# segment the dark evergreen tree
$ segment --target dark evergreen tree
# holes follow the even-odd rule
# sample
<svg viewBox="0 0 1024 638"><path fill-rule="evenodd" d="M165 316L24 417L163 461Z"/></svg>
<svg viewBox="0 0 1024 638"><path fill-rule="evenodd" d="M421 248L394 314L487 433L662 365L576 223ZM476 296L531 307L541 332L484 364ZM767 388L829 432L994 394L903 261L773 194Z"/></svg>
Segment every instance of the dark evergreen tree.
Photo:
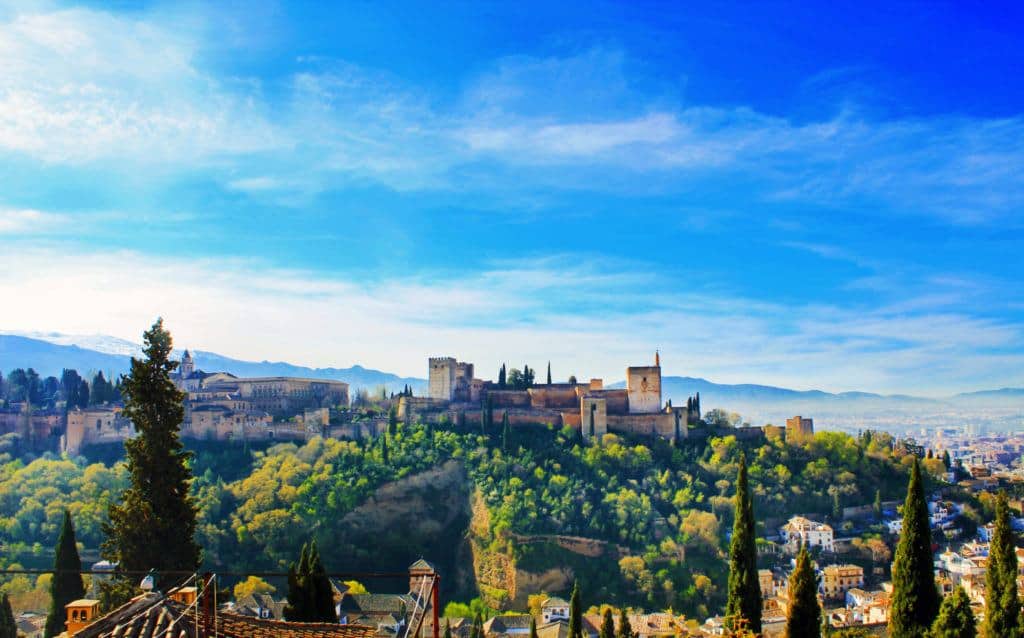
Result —
<svg viewBox="0 0 1024 638"><path fill-rule="evenodd" d="M911 470L907 495L903 508L902 532L897 546L892 572L893 591L891 601L888 629L891 638L920 638L925 636L937 614L940 604L939 593L934 580L932 544L924 487L919 462L915 457Z"/></svg>
<svg viewBox="0 0 1024 638"><path fill-rule="evenodd" d="M620 611L619 627L616 634L616 638L634 638L634 636L628 616L625 608L623 607Z"/></svg>
<svg viewBox="0 0 1024 638"><path fill-rule="evenodd" d="M91 394L89 400L90 405L100 405L108 401L110 390L101 370L94 376L91 388Z"/></svg>
<svg viewBox="0 0 1024 638"><path fill-rule="evenodd" d="M82 408L83 409L88 407L90 394L90 388L87 381L83 379L80 383L78 395L78 402L76 407Z"/></svg>
<svg viewBox="0 0 1024 638"><path fill-rule="evenodd" d="M582 619L582 606L578 580L574 584L570 600L570 613L568 631L568 638L583 638Z"/></svg>
<svg viewBox="0 0 1024 638"><path fill-rule="evenodd" d="M389 410L388 415L388 433L393 436L397 433L398 419L398 411L396 406L392 406Z"/></svg>
<svg viewBox="0 0 1024 638"><path fill-rule="evenodd" d="M309 622L317 622L336 623L338 620L334 604L333 588L322 563L317 544L315 540L311 542L308 560L308 581L312 590L311 596L312 606L312 616Z"/></svg>
<svg viewBox="0 0 1024 638"><path fill-rule="evenodd" d="M726 610L726 621L730 628L744 627L757 635L761 630L762 601L758 576L754 517L745 456L741 456L737 476L735 502L735 516L730 547L729 562L728 594ZM740 623L741 618L745 625Z"/></svg>
<svg viewBox="0 0 1024 638"><path fill-rule="evenodd" d="M389 464L389 449L387 437L387 433L380 436L381 442L381 459L383 464Z"/></svg>
<svg viewBox="0 0 1024 638"><path fill-rule="evenodd" d="M333 590L322 563L316 541L303 545L298 563L294 563L289 567L287 603L284 612L287 620L297 622L318 622L333 623L338 621L334 605Z"/></svg>
<svg viewBox="0 0 1024 638"><path fill-rule="evenodd" d="M312 615L312 606L311 592L307 580L308 562L308 544L303 544L298 562L292 563L289 567L287 580L288 584L288 589L284 614L286 621L301 622Z"/></svg>
<svg viewBox="0 0 1024 638"><path fill-rule="evenodd" d="M530 629L529 638L538 638L536 622L536 618L531 616Z"/></svg>
<svg viewBox="0 0 1024 638"><path fill-rule="evenodd" d="M473 622L471 626L469 638L484 638L484 635L482 626L483 622L479 611L474 617Z"/></svg>
<svg viewBox="0 0 1024 638"><path fill-rule="evenodd" d="M962 586L957 586L951 594L944 599L940 607L939 614L931 628L928 638L976 638L977 633L975 620L969 598Z"/></svg>
<svg viewBox="0 0 1024 638"><path fill-rule="evenodd" d="M452 636L450 624L450 620L446 620L445 630L443 636L443 638L452 638Z"/></svg>
<svg viewBox="0 0 1024 638"><path fill-rule="evenodd" d="M1012 638L1019 638L1021 634L1020 601L1018 596L1017 579L1018 571L1014 535L1010 525L1010 519L1006 493L1002 490L997 494L995 513L994 530L991 538L988 565L986 573L985 602L985 635Z"/></svg>
<svg viewBox="0 0 1024 638"><path fill-rule="evenodd" d="M507 373L506 369L506 365L503 363L499 371L498 376L498 383L499 389L505 390L506 385L506 377Z"/></svg>
<svg viewBox="0 0 1024 638"><path fill-rule="evenodd" d="M943 453L942 460L947 472L952 469L952 464L950 455L948 450L944 450Z"/></svg>
<svg viewBox="0 0 1024 638"><path fill-rule="evenodd" d="M817 580L806 546L802 546L797 558L796 567L790 576L788 581L789 605L787 612L786 633L787 638L819 638L821 634L821 610L817 596L818 591Z"/></svg>
<svg viewBox="0 0 1024 638"><path fill-rule="evenodd" d="M507 409L503 414L502 427L502 449L503 453L508 453L509 449L510 429L510 422Z"/></svg>
<svg viewBox="0 0 1024 638"><path fill-rule="evenodd" d="M201 549L194 541L197 509L190 492L191 473L187 464L191 456L183 447L179 438L179 429L184 417L183 394L176 388L169 375L179 364L170 358L172 347L171 335L163 327L162 319L158 319L149 331L144 333L144 360L132 358L130 372L123 381L124 407L122 414L130 420L139 435L124 442L130 483L119 501L109 506L109 521L102 526L107 539L102 545L103 556L127 572L146 572L153 568L161 573L194 571L200 564Z"/></svg>
<svg viewBox="0 0 1024 638"><path fill-rule="evenodd" d="M552 384L552 380L551 367L550 361L549 360L547 367L547 384L550 385Z"/></svg>
<svg viewBox="0 0 1024 638"><path fill-rule="evenodd" d="M615 638L614 622L611 608L606 608L603 613L602 618L602 622L599 633L599 638Z"/></svg>
<svg viewBox="0 0 1024 638"><path fill-rule="evenodd" d="M76 544L75 534L70 513L65 509L62 527L55 550L54 572L50 588L51 602L44 633L46 638L56 636L64 631L66 617L65 606L74 601L84 598L85 590L80 572L82 567Z"/></svg>
<svg viewBox="0 0 1024 638"><path fill-rule="evenodd" d="M873 504L873 512L876 520L881 520L882 516L882 502L880 488L876 492Z"/></svg>
<svg viewBox="0 0 1024 638"><path fill-rule="evenodd" d="M0 638L17 638L18 631L16 622L7 592L0 595Z"/></svg>

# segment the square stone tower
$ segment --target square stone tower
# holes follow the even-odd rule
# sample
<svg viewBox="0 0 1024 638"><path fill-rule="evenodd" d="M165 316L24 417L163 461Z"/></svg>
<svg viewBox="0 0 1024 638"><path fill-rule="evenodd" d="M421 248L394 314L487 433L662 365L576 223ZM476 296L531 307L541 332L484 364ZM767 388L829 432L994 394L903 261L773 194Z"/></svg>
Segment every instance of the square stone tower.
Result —
<svg viewBox="0 0 1024 638"><path fill-rule="evenodd" d="M634 367L627 368L627 393L630 413L657 413L662 409L661 394L661 379L660 356L656 354L654 366Z"/></svg>
<svg viewBox="0 0 1024 638"><path fill-rule="evenodd" d="M455 383L457 362L454 357L431 357L429 361L429 382L428 395L430 399L452 400Z"/></svg>
<svg viewBox="0 0 1024 638"><path fill-rule="evenodd" d="M589 440L593 438L599 438L607 433L607 399L588 396L581 397L581 431L584 440Z"/></svg>

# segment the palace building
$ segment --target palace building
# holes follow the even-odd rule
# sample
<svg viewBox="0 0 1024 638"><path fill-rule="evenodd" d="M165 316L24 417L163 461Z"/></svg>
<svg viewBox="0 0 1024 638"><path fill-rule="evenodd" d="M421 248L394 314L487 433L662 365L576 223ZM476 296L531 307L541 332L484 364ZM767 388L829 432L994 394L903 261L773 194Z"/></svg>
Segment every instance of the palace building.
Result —
<svg viewBox="0 0 1024 638"><path fill-rule="evenodd" d="M437 357L428 359L428 397L402 397L399 407L399 416L406 419L417 417L427 420L470 418L479 419L482 412L489 413L496 423L507 413L512 425L546 423L580 429L585 439L598 437L608 432L628 432L674 438L687 437L688 407L676 408L662 402L660 354L655 353L654 365L627 367L625 388L605 388L601 378L582 383L572 380L566 383L536 384L526 390L517 390L474 377L474 364L459 361L453 357Z"/></svg>

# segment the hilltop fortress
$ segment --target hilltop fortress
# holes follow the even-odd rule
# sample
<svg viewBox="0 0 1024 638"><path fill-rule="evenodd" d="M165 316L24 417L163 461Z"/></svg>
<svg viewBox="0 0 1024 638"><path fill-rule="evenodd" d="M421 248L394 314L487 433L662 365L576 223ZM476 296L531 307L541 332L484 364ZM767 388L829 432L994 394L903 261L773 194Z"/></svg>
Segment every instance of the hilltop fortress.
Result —
<svg viewBox="0 0 1024 638"><path fill-rule="evenodd" d="M401 397L398 417L409 420L417 418L434 422L444 417L454 422L460 419L480 419L482 414L489 414L493 420L500 420L506 412L512 425L547 423L578 428L586 440L610 432L623 432L677 439L687 437L687 425L699 420L699 405L692 401L683 407L673 407L670 403L662 404L660 355L656 353L652 366L631 366L626 369L626 389L605 388L602 379L593 379L583 384L573 378L567 383L536 384L526 389L512 389L497 382L485 381L475 377L473 364L458 361L452 357L429 358L428 397Z"/></svg>

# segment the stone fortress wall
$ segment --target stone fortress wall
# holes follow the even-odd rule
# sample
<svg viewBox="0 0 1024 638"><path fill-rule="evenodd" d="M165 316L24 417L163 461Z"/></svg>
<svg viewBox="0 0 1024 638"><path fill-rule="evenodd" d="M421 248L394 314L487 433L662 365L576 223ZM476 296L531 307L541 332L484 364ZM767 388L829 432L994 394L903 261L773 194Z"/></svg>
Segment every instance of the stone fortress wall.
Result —
<svg viewBox="0 0 1024 638"><path fill-rule="evenodd" d="M678 408L662 404L660 356L656 354L653 366L627 367L627 389L605 389L601 379L593 379L587 383L562 383L538 384L526 390L515 390L500 386L495 382L472 378L473 365L459 361L453 357L435 357L428 360L429 374L428 397L402 397L399 406L399 417L406 420L414 418L436 421L443 417L453 422L461 418L469 422L479 422L482 411L489 409L496 424L507 414L511 425L546 423L579 429L585 438L598 437L608 432L623 432L674 438L687 437L687 408Z"/></svg>

